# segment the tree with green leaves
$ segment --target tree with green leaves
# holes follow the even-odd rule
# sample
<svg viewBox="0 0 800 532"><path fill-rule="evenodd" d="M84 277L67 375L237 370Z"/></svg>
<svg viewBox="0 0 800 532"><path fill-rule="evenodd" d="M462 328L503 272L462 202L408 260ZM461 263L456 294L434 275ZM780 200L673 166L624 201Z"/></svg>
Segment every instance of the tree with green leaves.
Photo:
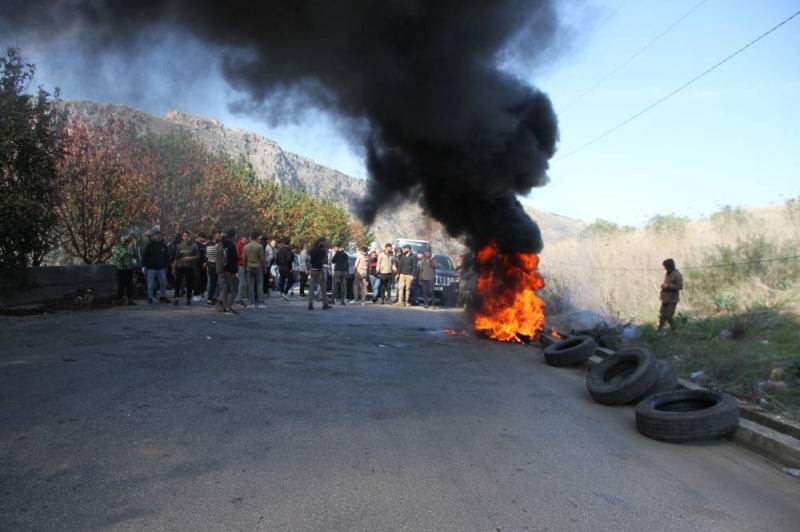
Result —
<svg viewBox="0 0 800 532"><path fill-rule="evenodd" d="M0 58L0 226L4 227L0 235L0 273L13 282L26 284L25 267L41 265L55 241L53 230L57 222L54 210L59 160L61 156L61 134L66 115L54 105L59 99L59 90L55 89L52 95L39 85L35 96L28 92L35 76L35 66L22 60L20 48L7 48L6 55Z"/></svg>

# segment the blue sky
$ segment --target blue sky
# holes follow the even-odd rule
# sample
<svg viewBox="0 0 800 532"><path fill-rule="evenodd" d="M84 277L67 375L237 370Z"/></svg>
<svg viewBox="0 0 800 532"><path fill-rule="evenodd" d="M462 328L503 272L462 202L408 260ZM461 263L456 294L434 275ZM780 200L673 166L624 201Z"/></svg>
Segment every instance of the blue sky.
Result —
<svg viewBox="0 0 800 532"><path fill-rule="evenodd" d="M564 0L561 16L566 26L550 63L530 71L508 64L515 74L549 94L559 115L561 138L558 152L551 163L550 183L521 200L535 208L592 223L596 218L641 227L655 214L672 214L697 219L727 206L774 206L800 196L800 15L693 84L591 146L572 152L666 96L799 10L800 0ZM366 174L360 157L342 136L334 118L312 111L280 125L255 115L232 114L227 103L237 97L218 75L215 55L192 41L177 37L167 45L173 53L144 52L126 60L107 58L102 64L74 66L80 52L70 40L53 49L20 40L3 45L20 45L24 58L37 64L37 82L48 88L61 86L63 99L85 99L125 104L159 115L174 109L219 119L227 126L253 131L277 141L282 147L359 178ZM693 8L691 14L604 82L583 95Z"/></svg>

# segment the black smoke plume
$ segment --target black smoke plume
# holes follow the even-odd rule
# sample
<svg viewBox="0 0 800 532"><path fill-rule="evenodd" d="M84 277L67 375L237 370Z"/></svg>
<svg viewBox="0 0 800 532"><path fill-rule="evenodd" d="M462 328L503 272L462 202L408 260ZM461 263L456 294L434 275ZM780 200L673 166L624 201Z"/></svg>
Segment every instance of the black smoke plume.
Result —
<svg viewBox="0 0 800 532"><path fill-rule="evenodd" d="M192 36L222 56L223 73L232 87L248 95L238 110L261 109L280 115L287 108L322 108L346 119L352 139L363 146L369 173L368 192L359 209L364 222L371 223L380 208L400 197L416 200L454 236L465 236L474 248L494 238L504 249L536 253L543 247L539 228L524 211L515 197L547 182L548 161L555 151L558 134L557 121L548 97L499 68L500 63L521 59L535 65L555 35L558 26L554 2L527 0L320 0L285 1L149 0L80 0L62 1L4 0L0 9L0 34L23 34L38 41L56 43L61 37L79 35L84 49L99 54L134 54L164 34Z"/></svg>

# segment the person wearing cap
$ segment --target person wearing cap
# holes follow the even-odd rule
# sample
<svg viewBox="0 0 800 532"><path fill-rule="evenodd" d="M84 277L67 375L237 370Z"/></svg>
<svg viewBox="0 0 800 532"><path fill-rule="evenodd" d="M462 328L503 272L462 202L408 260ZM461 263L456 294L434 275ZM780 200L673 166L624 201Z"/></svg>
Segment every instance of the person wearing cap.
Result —
<svg viewBox="0 0 800 532"><path fill-rule="evenodd" d="M169 254L167 245L164 241L163 236L160 230L154 230L151 238L145 247L142 256L143 267L146 268L148 299L148 303L153 303L155 288L154 282L158 281L159 285L160 295L159 300L164 303L170 303L166 296L167 277L166 272L169 262Z"/></svg>
<svg viewBox="0 0 800 532"><path fill-rule="evenodd" d="M660 297L661 304L657 329L657 333L661 333L665 322L669 324L672 331L676 332L676 326L674 320L674 316L677 305L679 301L679 293L683 288L683 278L681 273L676 269L674 259L668 258L663 261L662 264L666 271L664 281L661 286Z"/></svg>

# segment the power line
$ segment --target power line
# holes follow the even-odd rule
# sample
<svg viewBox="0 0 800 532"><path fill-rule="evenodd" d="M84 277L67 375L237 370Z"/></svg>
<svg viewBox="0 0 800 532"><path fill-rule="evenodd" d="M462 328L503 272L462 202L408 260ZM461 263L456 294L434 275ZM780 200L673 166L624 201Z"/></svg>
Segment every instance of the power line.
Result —
<svg viewBox="0 0 800 532"><path fill-rule="evenodd" d="M627 0L623 0L619 6L591 33L588 37L565 58L562 60L560 65L553 71L550 74L542 83L543 84L550 80L555 74L559 72L566 63L571 58L587 44L610 19L627 3ZM588 9L589 5L587 4L586 8L581 13L577 19L576 17L576 22L582 17L584 12Z"/></svg>
<svg viewBox="0 0 800 532"><path fill-rule="evenodd" d="M554 160L553 162L561 161L584 149L612 133L642 115L703 77L731 59L765 37L799 15L800 15L800 10L786 19L724 59L683 85L631 117L609 130L576 149L559 158Z"/></svg>
<svg viewBox="0 0 800 532"><path fill-rule="evenodd" d="M731 267L781 261L797 260L800 259L800 255L795 256L781 257L732 263L697 266L686 266L681 268L682 271ZM637 272L652 271L663 271L663 268L610 268L588 267L577 266L572 263L557 261L548 261L544 259L545 262L570 266L579 269L603 271Z"/></svg>
<svg viewBox="0 0 800 532"><path fill-rule="evenodd" d="M559 114L564 112L590 93L637 57L653 44L679 24L696 10L708 1L702 0L692 8L671 25L644 46L616 68L563 108L558 111Z"/></svg>

